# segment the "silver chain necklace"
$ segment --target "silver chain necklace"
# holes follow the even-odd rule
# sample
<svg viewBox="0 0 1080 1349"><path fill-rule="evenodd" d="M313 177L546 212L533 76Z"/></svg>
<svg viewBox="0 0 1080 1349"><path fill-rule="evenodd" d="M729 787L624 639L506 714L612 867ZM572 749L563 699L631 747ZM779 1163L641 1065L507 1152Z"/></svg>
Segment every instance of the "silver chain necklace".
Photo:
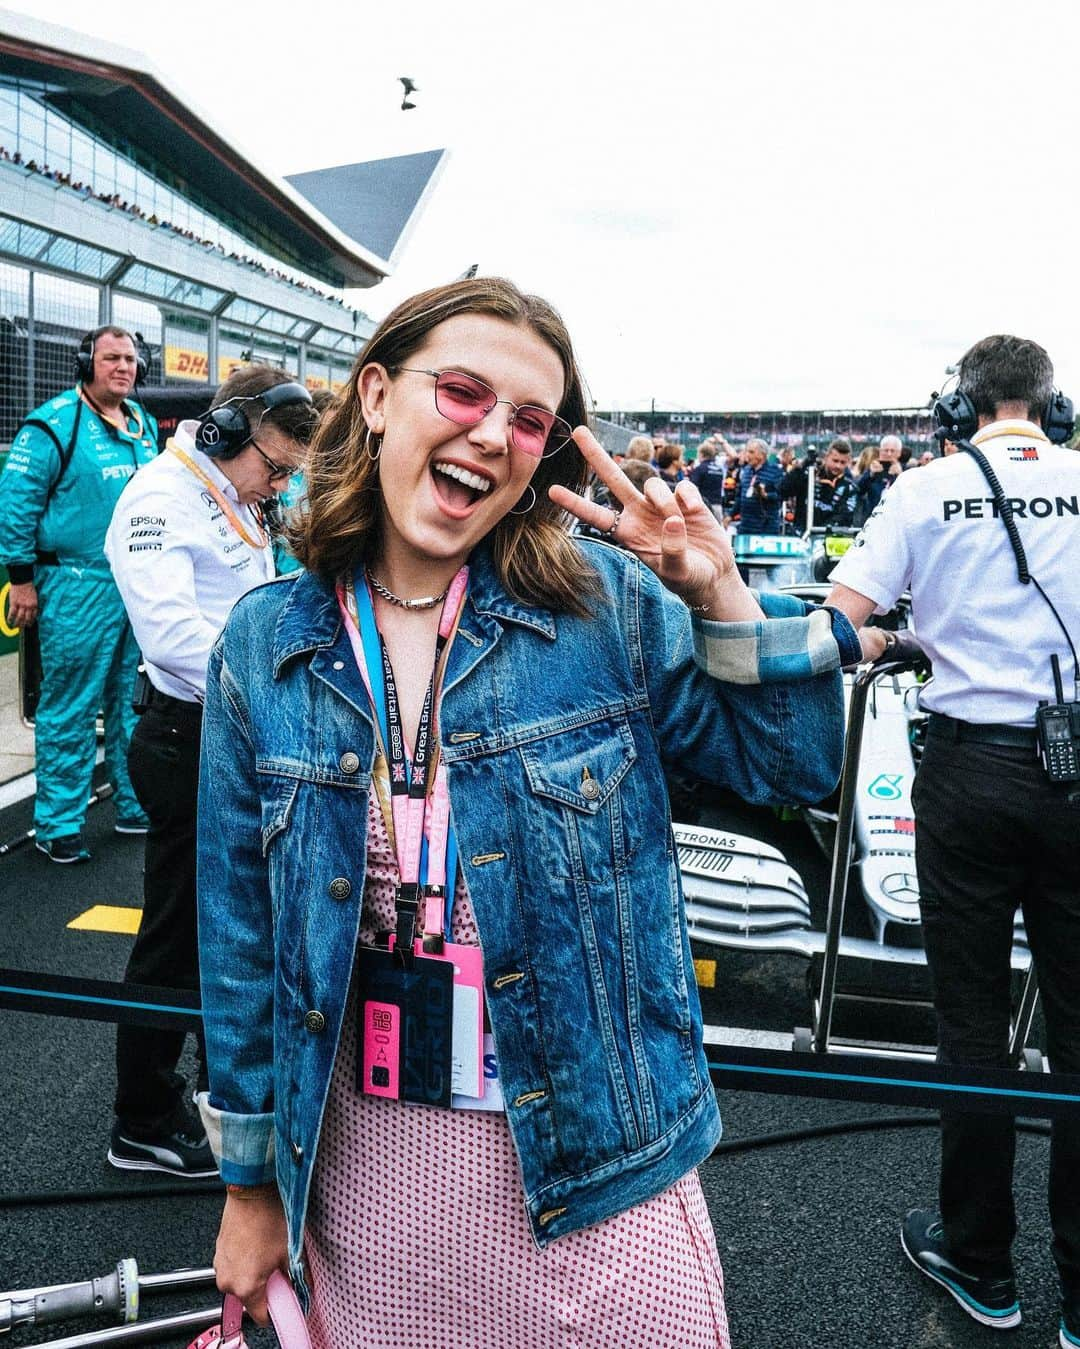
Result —
<svg viewBox="0 0 1080 1349"><path fill-rule="evenodd" d="M375 578L369 569L365 568L366 575L372 587L378 595L394 605L409 610L425 610L430 609L441 603L448 593L449 585L438 595L414 599L402 598L395 594Z"/></svg>

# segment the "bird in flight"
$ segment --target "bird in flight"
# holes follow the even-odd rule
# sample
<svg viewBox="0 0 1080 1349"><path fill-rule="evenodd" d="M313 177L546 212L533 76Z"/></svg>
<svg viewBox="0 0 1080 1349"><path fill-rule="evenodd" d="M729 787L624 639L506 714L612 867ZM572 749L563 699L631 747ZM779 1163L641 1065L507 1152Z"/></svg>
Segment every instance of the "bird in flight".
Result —
<svg viewBox="0 0 1080 1349"><path fill-rule="evenodd" d="M410 77L399 77L399 81L403 86L403 99L401 105L401 110L409 110L415 108L415 103L409 101L409 96L419 88Z"/></svg>

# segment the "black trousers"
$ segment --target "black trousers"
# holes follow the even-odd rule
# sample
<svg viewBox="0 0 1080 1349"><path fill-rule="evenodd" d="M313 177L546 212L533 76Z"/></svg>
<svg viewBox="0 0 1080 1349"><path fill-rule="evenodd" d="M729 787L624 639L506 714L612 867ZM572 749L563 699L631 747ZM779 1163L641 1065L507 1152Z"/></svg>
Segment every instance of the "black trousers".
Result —
<svg viewBox="0 0 1080 1349"><path fill-rule="evenodd" d="M1021 907L1037 973L1046 1021L1048 1055L1052 1070L1080 1074L1080 807L1068 803L1066 788L1048 782L1030 749L951 741L931 728L913 792L917 820L916 857L924 932L938 1021L940 1063L1007 1067L1012 926L1017 904ZM1008 1262L1016 1225L1012 1186L1016 1131L1011 1116L942 1111L940 1197L947 1248L960 1263L983 1269ZM1050 1153L1049 1202L1055 1257L1066 1291L1080 1294L1080 1112L1073 1118L1054 1120Z"/></svg>
<svg viewBox="0 0 1080 1349"><path fill-rule="evenodd" d="M150 822L146 842L143 917L126 970L126 980L149 985L197 990L199 985L195 880L197 797L202 706L170 701L155 704L139 719L128 749L128 767L135 793ZM115 1110L120 1122L137 1132L151 1133L175 1125L183 1112L184 1080L176 1071L186 1032L121 1024L116 1035L117 1087ZM201 1078L205 1079L205 1048L201 1031L197 1037Z"/></svg>

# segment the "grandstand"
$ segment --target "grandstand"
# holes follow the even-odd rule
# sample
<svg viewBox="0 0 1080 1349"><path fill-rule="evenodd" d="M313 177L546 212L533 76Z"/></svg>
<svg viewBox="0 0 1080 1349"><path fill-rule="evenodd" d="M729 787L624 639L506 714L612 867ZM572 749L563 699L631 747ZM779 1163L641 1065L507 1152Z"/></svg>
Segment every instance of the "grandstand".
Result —
<svg viewBox="0 0 1080 1349"><path fill-rule="evenodd" d="M264 360L295 370L311 389L336 388L346 379L356 352L375 326L367 315L343 302L342 288L374 286L390 272L395 254L442 165L442 150L298 176L324 208L317 207L295 184L261 168L137 53L12 12L0 9L0 369L0 450L8 444L27 410L72 383L75 346L87 330L111 321L143 336L148 347L150 384L216 385L241 363ZM331 176L352 187L352 208L343 225L324 211Z"/></svg>
<svg viewBox="0 0 1080 1349"><path fill-rule="evenodd" d="M732 444L741 444L754 437L763 438L775 447L823 446L836 436L844 436L857 447L876 442L885 434L898 434L906 445L932 447L934 422L928 407L916 408L780 411L738 411L675 412L651 408L638 410L598 411L597 416L640 433L651 434L692 446L705 437L720 434Z"/></svg>

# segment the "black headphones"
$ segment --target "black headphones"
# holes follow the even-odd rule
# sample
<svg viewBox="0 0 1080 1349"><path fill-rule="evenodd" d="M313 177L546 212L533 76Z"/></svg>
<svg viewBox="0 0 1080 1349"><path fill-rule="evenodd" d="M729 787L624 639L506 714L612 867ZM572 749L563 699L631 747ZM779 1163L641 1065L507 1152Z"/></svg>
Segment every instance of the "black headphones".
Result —
<svg viewBox="0 0 1080 1349"><path fill-rule="evenodd" d="M955 442L970 440L978 428L978 416L970 397L958 388L950 393L935 396L933 414L937 427L934 434L939 443L949 440ZM1043 431L1052 443L1062 444L1068 441L1074 432L1075 424L1074 407L1072 401L1058 390L1054 390L1040 418Z"/></svg>
<svg viewBox="0 0 1080 1349"><path fill-rule="evenodd" d="M312 403L312 395L306 387L296 382L286 382L274 386L256 395L233 398L210 410L200 422L196 435L196 446L211 458L231 459L240 453L249 442L265 416L278 407ZM252 403L260 404L262 410L253 428L244 406Z"/></svg>
<svg viewBox="0 0 1080 1349"><path fill-rule="evenodd" d="M116 331L115 325L108 324L94 330L84 336L75 354L77 379L83 383L92 383L94 376L94 354L97 340L104 334ZM136 385L144 381L148 373L148 365L146 357L135 338L125 331L124 335L131 340L136 353Z"/></svg>

